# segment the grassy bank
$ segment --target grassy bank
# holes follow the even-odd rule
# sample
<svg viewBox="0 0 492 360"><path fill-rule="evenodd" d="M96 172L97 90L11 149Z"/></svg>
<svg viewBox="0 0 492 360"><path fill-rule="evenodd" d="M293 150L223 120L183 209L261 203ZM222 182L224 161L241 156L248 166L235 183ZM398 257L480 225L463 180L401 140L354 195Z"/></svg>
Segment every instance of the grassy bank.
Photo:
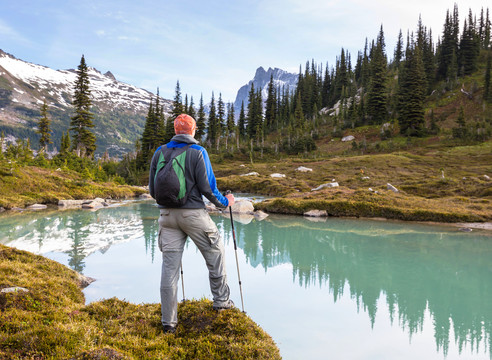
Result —
<svg viewBox="0 0 492 360"><path fill-rule="evenodd" d="M180 304L178 310L178 326L176 334L164 334L160 328L160 304L148 304L136 305L114 298L85 305L78 274L58 263L37 255L0 245L0 289L17 286L28 289L28 293L21 290L8 293L0 293L0 358L5 359L249 359L280 359L279 351L270 337L248 317L236 309L214 312L210 300L190 301Z"/></svg>
<svg viewBox="0 0 492 360"><path fill-rule="evenodd" d="M46 204L57 204L60 199L87 199L99 197L104 198L125 198L137 196L144 192L143 188L125 185L119 185L113 182L103 183L99 183L84 179L77 172L68 170L57 170L30 166L14 167L8 166L4 163L0 168L0 206L6 209L10 209L14 207L23 207L37 203Z"/></svg>

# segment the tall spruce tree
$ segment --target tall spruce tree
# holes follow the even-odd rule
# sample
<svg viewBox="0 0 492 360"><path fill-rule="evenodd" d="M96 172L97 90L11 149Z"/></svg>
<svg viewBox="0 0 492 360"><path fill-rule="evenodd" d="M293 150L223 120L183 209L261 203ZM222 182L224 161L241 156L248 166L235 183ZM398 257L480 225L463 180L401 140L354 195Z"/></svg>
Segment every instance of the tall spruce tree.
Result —
<svg viewBox="0 0 492 360"><path fill-rule="evenodd" d="M48 106L45 98L43 104L41 108L41 118L39 119L37 133L40 134L39 144L40 146L40 151L46 153L48 145L53 143L51 139L51 135L52 131L50 128L51 121L48 117Z"/></svg>
<svg viewBox="0 0 492 360"><path fill-rule="evenodd" d="M207 128L207 142L211 145L215 144L218 135L217 132L218 127L217 124L218 120L217 119L216 108L214 94L212 91L212 96L210 106Z"/></svg>
<svg viewBox="0 0 492 360"><path fill-rule="evenodd" d="M71 118L71 128L73 139L72 146L73 148L79 156L93 157L96 147L96 137L89 129L94 127L93 121L94 115L90 110L92 105L90 89L90 85L87 67L84 56L83 54L80 63L76 72L77 76L74 86L74 93L72 103L75 113Z"/></svg>
<svg viewBox="0 0 492 360"><path fill-rule="evenodd" d="M265 117L265 126L268 132L273 129L273 125L277 114L276 104L277 106L277 98L273 80L273 74L271 74L270 79L267 90L266 108Z"/></svg>
<svg viewBox="0 0 492 360"><path fill-rule="evenodd" d="M241 107L238 122L238 131L241 138L244 138L246 135L246 118L244 106L244 101L241 102Z"/></svg>
<svg viewBox="0 0 492 360"><path fill-rule="evenodd" d="M204 107L203 98L203 94L201 94L197 116L196 123L197 121L197 129L196 136L197 140L201 141L204 134L205 134L206 124L206 120Z"/></svg>
<svg viewBox="0 0 492 360"><path fill-rule="evenodd" d="M489 50L488 53L486 67L484 81L484 88L483 97L484 101L490 101L492 100L491 87L491 77L492 57L492 51Z"/></svg>
<svg viewBox="0 0 492 360"><path fill-rule="evenodd" d="M375 46L373 46L370 64L371 73L369 87L367 95L367 115L371 124L382 124L387 118L387 110L386 106L387 100L387 90L386 79L387 61L385 53L385 46L383 29L382 24L380 30Z"/></svg>
<svg viewBox="0 0 492 360"><path fill-rule="evenodd" d="M396 68L399 68L400 63L403 57L403 38L401 29L400 29L397 42L394 53L394 58L393 63Z"/></svg>
<svg viewBox="0 0 492 360"><path fill-rule="evenodd" d="M183 113L184 113L184 107L182 101L181 91L179 81L178 79L175 90L175 96L173 101L172 110L172 118L173 120L178 116Z"/></svg>
<svg viewBox="0 0 492 360"><path fill-rule="evenodd" d="M408 136L424 136L424 111L423 102L425 97L426 85L424 73L424 67L422 59L422 55L420 47L414 43L412 38L411 43L407 45L403 66L400 77L399 102L399 118L398 118L401 134Z"/></svg>

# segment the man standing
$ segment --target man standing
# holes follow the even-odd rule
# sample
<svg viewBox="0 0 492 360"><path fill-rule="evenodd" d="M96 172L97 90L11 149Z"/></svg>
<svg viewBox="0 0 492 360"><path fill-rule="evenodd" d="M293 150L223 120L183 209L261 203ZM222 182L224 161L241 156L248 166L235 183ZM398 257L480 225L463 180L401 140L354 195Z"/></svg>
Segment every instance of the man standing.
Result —
<svg viewBox="0 0 492 360"><path fill-rule="evenodd" d="M224 246L221 240L217 227L206 211L202 194L218 208L225 208L234 204L234 196L230 194L224 196L218 191L215 178L207 151L194 138L196 130L196 121L190 116L182 113L174 121L175 135L169 143L158 148L154 154L151 162L149 184L150 195L155 199L158 191L155 186L155 181L157 170L162 168L165 161L172 160L174 152L180 152L186 147L184 155L180 158L184 166L184 175L186 183L186 192L188 196L184 205L177 207L160 205L159 230L158 244L163 256L160 290L161 300L162 325L165 332L175 333L177 322L177 287L182 256L186 240L188 235L199 249L204 258L209 271L210 286L213 297L213 308L216 310L232 308L235 304L229 298L230 291L227 283Z"/></svg>

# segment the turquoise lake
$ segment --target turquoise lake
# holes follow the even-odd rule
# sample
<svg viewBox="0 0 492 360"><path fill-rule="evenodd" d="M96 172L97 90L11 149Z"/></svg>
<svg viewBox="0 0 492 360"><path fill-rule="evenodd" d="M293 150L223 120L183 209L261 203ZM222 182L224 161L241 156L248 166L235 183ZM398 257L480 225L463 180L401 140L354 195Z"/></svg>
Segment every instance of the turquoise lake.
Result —
<svg viewBox="0 0 492 360"><path fill-rule="evenodd" d="M461 232L457 227L403 222L332 218L315 221L301 217L271 215L261 222L251 217L234 217L245 310L250 317L272 336L285 359L492 359L492 232L483 231ZM34 212L0 214L0 243L44 255L98 280L84 290L87 303L114 296L135 303L159 303L161 256L157 247L158 217L159 211L151 201L139 201L93 211L83 210L49 210ZM205 263L192 242L188 241L183 260L185 295L187 299L211 298ZM241 303L229 213L213 215L225 243L229 284L231 289L231 297L240 309ZM182 294L180 281L179 299Z"/></svg>

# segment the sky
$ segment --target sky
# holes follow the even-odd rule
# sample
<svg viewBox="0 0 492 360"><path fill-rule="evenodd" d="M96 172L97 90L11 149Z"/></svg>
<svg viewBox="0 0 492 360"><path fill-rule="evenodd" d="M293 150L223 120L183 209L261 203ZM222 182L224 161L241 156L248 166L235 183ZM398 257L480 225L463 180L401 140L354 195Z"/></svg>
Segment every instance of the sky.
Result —
<svg viewBox="0 0 492 360"><path fill-rule="evenodd" d="M478 17L482 8L486 8L488 1L468 0L461 1L433 0L398 1L394 0L186 0L0 0L0 49L22 60L56 69L68 69L77 67L83 54L88 65L102 72L111 71L118 80L155 92L159 89L161 97L174 99L176 84L179 80L183 99L186 93L197 105L202 94L205 103L209 102L213 91L217 99L219 93L225 102L233 102L240 87L252 80L258 67L277 68L296 73L314 58L315 63L332 66L343 48L349 51L353 61L364 47L366 37L369 42L376 38L382 24L388 57L392 58L398 34L401 28L405 39L407 31L415 31L420 15L424 25L432 30L434 42L441 35L447 10L458 4L460 22L467 17L469 9Z"/></svg>

